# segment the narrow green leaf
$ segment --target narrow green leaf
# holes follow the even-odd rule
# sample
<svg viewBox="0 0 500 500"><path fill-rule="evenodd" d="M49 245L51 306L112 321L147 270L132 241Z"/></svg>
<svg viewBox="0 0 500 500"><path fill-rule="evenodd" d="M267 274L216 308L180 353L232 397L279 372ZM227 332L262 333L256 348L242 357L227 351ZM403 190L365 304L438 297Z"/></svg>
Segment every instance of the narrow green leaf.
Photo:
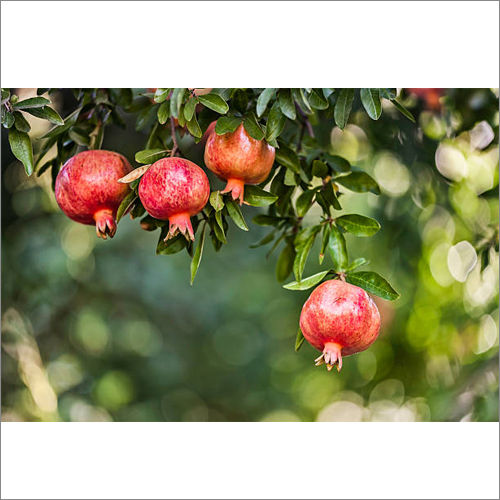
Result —
<svg viewBox="0 0 500 500"><path fill-rule="evenodd" d="M14 109L22 110L27 109L36 108L40 108L50 104L50 102L48 99L41 97L33 97L23 100L24 101L19 101L13 104Z"/></svg>
<svg viewBox="0 0 500 500"><path fill-rule="evenodd" d="M259 141L264 138L264 133L257 120L254 113L250 112L244 119L243 124L245 129L250 136L254 139Z"/></svg>
<svg viewBox="0 0 500 500"><path fill-rule="evenodd" d="M312 189L304 191L297 199L296 202L296 209L298 217L303 217L307 212L313 203L313 199L316 193L316 190Z"/></svg>
<svg viewBox="0 0 500 500"><path fill-rule="evenodd" d="M378 88L381 97L386 99L391 100L395 99L397 96L397 89L393 88L380 88L379 90Z"/></svg>
<svg viewBox="0 0 500 500"><path fill-rule="evenodd" d="M302 88L293 88L291 89L292 93L292 97L302 110L302 111L308 115L312 113L312 110L307 98L306 94Z"/></svg>
<svg viewBox="0 0 500 500"><path fill-rule="evenodd" d="M286 220L285 218L279 217L263 214L259 214L252 219L252 222L257 225L266 226L276 226L284 220Z"/></svg>
<svg viewBox="0 0 500 500"><path fill-rule="evenodd" d="M326 270L303 279L299 282L300 281L294 281L287 284L282 287L289 290L306 290L311 288L322 281L330 271Z"/></svg>
<svg viewBox="0 0 500 500"><path fill-rule="evenodd" d="M296 256L294 262L293 269L295 277L297 281L301 281L302 275L308 256L313 245L317 234L320 228L319 226L312 228L310 233L307 237L304 242L296 246Z"/></svg>
<svg viewBox="0 0 500 500"><path fill-rule="evenodd" d="M197 120L197 118L195 114L193 114L192 119L186 123L188 131L193 135L193 136L197 138L201 138L203 134L203 133Z"/></svg>
<svg viewBox="0 0 500 500"><path fill-rule="evenodd" d="M320 266L323 262L325 253L327 249L330 236L330 228L326 223L323 227L322 243L321 246L319 257L319 262Z"/></svg>
<svg viewBox="0 0 500 500"><path fill-rule="evenodd" d="M194 281L196 275L202 258L204 244L206 227L206 222L205 222L202 229L198 244L196 248L192 259L190 268L191 274L191 279L190 284L192 285Z"/></svg>
<svg viewBox="0 0 500 500"><path fill-rule="evenodd" d="M162 103L166 101L172 89L168 88L157 88L154 95L154 102L157 103Z"/></svg>
<svg viewBox="0 0 500 500"><path fill-rule="evenodd" d="M358 193L371 192L375 194L380 194L380 189L376 181L370 176L364 172L358 171L352 171L349 175L336 177L335 182L340 184L353 191Z"/></svg>
<svg viewBox="0 0 500 500"><path fill-rule="evenodd" d="M244 201L250 205L259 207L266 206L273 204L278 198L278 196L268 192L257 186L250 185L246 185L244 192Z"/></svg>
<svg viewBox="0 0 500 500"><path fill-rule="evenodd" d="M361 266L368 264L369 262L368 260L362 257L356 259L347 267L346 271L351 271Z"/></svg>
<svg viewBox="0 0 500 500"><path fill-rule="evenodd" d="M257 116L261 117L266 109L269 102L275 94L276 90L275 88L265 88L258 97L257 102L256 108Z"/></svg>
<svg viewBox="0 0 500 500"><path fill-rule="evenodd" d="M274 140L279 137L285 127L286 119L281 110L278 102L276 100L272 106L269 113L267 122L266 131L266 139L268 142Z"/></svg>
<svg viewBox="0 0 500 500"><path fill-rule="evenodd" d="M223 116L218 119L216 123L215 131L218 135L222 135L226 133L234 132L240 125L242 121L241 117L230 116Z"/></svg>
<svg viewBox="0 0 500 500"><path fill-rule="evenodd" d="M369 272L346 273L346 281L362 288L368 292L376 295L388 300L395 300L400 296L383 277L376 273L367 271Z"/></svg>
<svg viewBox="0 0 500 500"><path fill-rule="evenodd" d="M158 122L161 124L165 124L167 121L170 115L170 103L167 101L163 102L162 102L158 109L157 114Z"/></svg>
<svg viewBox="0 0 500 500"><path fill-rule="evenodd" d="M377 233L381 226L375 219L357 214L346 214L335 219L336 223L346 231L353 234L366 237L371 236Z"/></svg>
<svg viewBox="0 0 500 500"><path fill-rule="evenodd" d="M280 89L278 93L278 99L279 105L281 110L285 116L292 120L296 120L296 114L295 105L291 95L291 89Z"/></svg>
<svg viewBox="0 0 500 500"><path fill-rule="evenodd" d="M17 159L23 163L26 172L29 177L32 174L34 169L34 165L32 145L29 137L26 132L21 132L14 128L10 128L9 131L9 142L12 152Z"/></svg>
<svg viewBox="0 0 500 500"><path fill-rule="evenodd" d="M309 103L313 109L324 110L328 108L328 101L322 96L313 89L309 95Z"/></svg>
<svg viewBox="0 0 500 500"><path fill-rule="evenodd" d="M230 217L237 227L245 231L249 230L247 225L244 219L240 208L236 202L229 198L226 202L226 206L228 213Z"/></svg>
<svg viewBox="0 0 500 500"><path fill-rule="evenodd" d="M287 279L293 269L293 264L295 256L295 251L292 244L287 244L283 249L280 254L277 261L276 268L276 277L278 282L281 283Z"/></svg>
<svg viewBox="0 0 500 500"><path fill-rule="evenodd" d="M298 156L292 149L282 144L275 154L275 158L278 163L288 168L294 172L298 174L300 171L300 162Z"/></svg>
<svg viewBox="0 0 500 500"><path fill-rule="evenodd" d="M9 129L10 128L14 125L15 121L15 117L13 113L6 111L4 107L2 105L1 116L2 124L5 128Z"/></svg>
<svg viewBox="0 0 500 500"><path fill-rule="evenodd" d="M374 120L378 120L382 112L382 108L380 99L379 90L375 88L361 88L360 93L361 101L366 111L370 118Z"/></svg>
<svg viewBox="0 0 500 500"><path fill-rule="evenodd" d="M323 178L327 176L329 172L327 165L322 161L317 159L312 162L312 174L313 176Z"/></svg>
<svg viewBox="0 0 500 500"><path fill-rule="evenodd" d="M224 207L224 202L223 197L220 192L221 191L215 191L211 193L209 200L211 205L216 211L221 211Z"/></svg>
<svg viewBox="0 0 500 500"><path fill-rule="evenodd" d="M64 121L56 111L48 106L40 108L29 108L24 111L36 117L47 120L52 123L56 125L64 125Z"/></svg>
<svg viewBox="0 0 500 500"><path fill-rule="evenodd" d="M274 238L276 230L274 230L269 233L263 238L258 242L250 245L250 248L257 248L261 246L265 245L271 242Z"/></svg>
<svg viewBox="0 0 500 500"><path fill-rule="evenodd" d="M160 148L156 148L154 149L148 149L140 151L135 154L135 161L142 164L151 164L157 161L165 156L168 151Z"/></svg>
<svg viewBox="0 0 500 500"><path fill-rule="evenodd" d="M295 352L298 352L302 345L305 339L301 330L300 327L298 329L296 338L295 343Z"/></svg>
<svg viewBox="0 0 500 500"><path fill-rule="evenodd" d="M174 237L164 241L164 239L169 229L165 228L161 233L157 246L156 253L158 255L169 255L177 253L183 250L187 246L187 241L183 234L179 234Z"/></svg>
<svg viewBox="0 0 500 500"><path fill-rule="evenodd" d="M15 126L18 131L23 132L29 132L31 129L31 127L21 112L17 111L15 113L14 111Z"/></svg>
<svg viewBox="0 0 500 500"><path fill-rule="evenodd" d="M191 120L194 115L197 102L197 98L191 97L186 104L184 108L184 116L187 122Z"/></svg>
<svg viewBox="0 0 500 500"><path fill-rule="evenodd" d="M42 135L41 139L51 139L60 135L67 130L76 123L77 120L82 108L78 108L67 117L64 120L64 125L57 126L53 128L43 136Z"/></svg>
<svg viewBox="0 0 500 500"><path fill-rule="evenodd" d="M136 192L132 190L130 190L130 191L122 201L118 208L116 216L116 222L117 224L135 202L138 198L138 196Z"/></svg>
<svg viewBox="0 0 500 500"><path fill-rule="evenodd" d="M395 99L394 99L390 101L396 108L400 112L411 121L415 124L416 121L411 112L404 107L400 102Z"/></svg>
<svg viewBox="0 0 500 500"><path fill-rule="evenodd" d="M198 96L198 100L205 106L210 109L220 114L226 114L229 109L229 106L223 98L216 94L210 93L211 94L202 95Z"/></svg>
<svg viewBox="0 0 500 500"><path fill-rule="evenodd" d="M351 171L351 165L348 160L339 156L335 155L326 155L327 161L331 168L338 173L346 173Z"/></svg>
<svg viewBox="0 0 500 500"><path fill-rule="evenodd" d="M213 230L218 240L222 243L226 244L227 242L226 236L224 231L222 217L222 213L220 212L215 212L216 225L215 223L213 226Z"/></svg>
<svg viewBox="0 0 500 500"><path fill-rule="evenodd" d="M335 271L339 272L344 271L347 266L348 262L348 258L345 239L343 235L335 225L332 225L330 231L330 236L328 244L328 248L329 252Z"/></svg>
<svg viewBox="0 0 500 500"><path fill-rule="evenodd" d="M350 88L345 88L341 90L339 95L335 104L334 117L335 121L337 125L340 129L344 129L348 121L351 110L354 97L354 89Z"/></svg>
<svg viewBox="0 0 500 500"><path fill-rule="evenodd" d="M186 88L174 88L171 95L170 100L170 114L175 118L179 118L179 114L186 90Z"/></svg>

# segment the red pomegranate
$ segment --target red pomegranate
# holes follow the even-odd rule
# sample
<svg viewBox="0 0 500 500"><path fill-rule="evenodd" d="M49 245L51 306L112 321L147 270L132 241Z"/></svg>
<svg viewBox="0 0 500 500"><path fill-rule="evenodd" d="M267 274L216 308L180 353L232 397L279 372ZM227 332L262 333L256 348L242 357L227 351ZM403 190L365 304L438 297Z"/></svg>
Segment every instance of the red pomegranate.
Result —
<svg viewBox="0 0 500 500"><path fill-rule="evenodd" d="M408 88L407 90L417 96L425 102L427 108L431 110L441 110L441 105L440 98L444 93L444 89L440 88Z"/></svg>
<svg viewBox="0 0 500 500"><path fill-rule="evenodd" d="M171 157L162 159L154 163L141 178L138 191L142 203L147 212L153 217L162 220L169 220L169 231L166 240L180 232L194 240L194 232L191 224L190 217L200 212L207 203L210 193L210 188L208 178L204 171L198 166L192 162L178 157Z"/></svg>
<svg viewBox="0 0 500 500"><path fill-rule="evenodd" d="M300 326L305 339L314 347L323 352L315 361L318 366L325 362L327 367L330 371L336 363L339 372L342 366L342 355L347 356L367 349L376 339L379 332L381 319L377 307L365 290L340 280L329 280L318 286L311 294L303 306L300 318Z"/></svg>
<svg viewBox="0 0 500 500"><path fill-rule="evenodd" d="M104 239L108 236L113 237L116 231L116 224L115 219L117 210L121 202L130 190L126 184L122 184L117 181L133 169L125 157L118 153L102 150L88 150L77 154L65 163L58 174L55 185L55 194L58 205L68 217L77 222L96 226L97 236Z"/></svg>
<svg viewBox="0 0 500 500"><path fill-rule="evenodd" d="M258 184L267 179L271 170L275 156L275 148L271 146L264 140L256 140L249 136L242 124L234 132L219 135L214 131L209 137L206 144L204 158L206 166L222 179L227 180L227 184L222 193L231 192L234 200L239 199L241 205L244 201L244 184Z"/></svg>

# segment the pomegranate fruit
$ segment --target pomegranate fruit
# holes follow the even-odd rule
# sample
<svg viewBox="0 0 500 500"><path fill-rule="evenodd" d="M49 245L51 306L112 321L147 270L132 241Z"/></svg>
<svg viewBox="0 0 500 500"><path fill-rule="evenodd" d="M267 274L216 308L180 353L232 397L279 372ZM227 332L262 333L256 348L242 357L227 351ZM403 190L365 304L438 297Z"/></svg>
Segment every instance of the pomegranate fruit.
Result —
<svg viewBox="0 0 500 500"><path fill-rule="evenodd" d="M87 150L79 153L67 161L63 166L57 176L55 186L55 197L60 208L71 219L82 224L95 225L97 236L104 239L113 237L116 231L116 213L120 204L129 191L127 184L122 184L117 181L133 169L125 157L118 153L102 150Z"/></svg>
<svg viewBox="0 0 500 500"><path fill-rule="evenodd" d="M176 157L160 159L152 165L141 178L138 191L141 202L148 213L154 218L169 221L169 231L166 240L180 232L185 236L194 240L194 232L191 224L190 217L200 212L206 204L210 195L210 189L208 177L202 169L191 161Z"/></svg>
<svg viewBox="0 0 500 500"><path fill-rule="evenodd" d="M270 173L275 157L275 148L271 146L264 140L256 140L249 136L242 123L234 132L218 135L215 131L209 136L205 147L204 160L207 167L219 177L228 182L222 193L231 192L233 200L239 199L241 206L244 198L244 184L258 184L266 180Z"/></svg>
<svg viewBox="0 0 500 500"><path fill-rule="evenodd" d="M354 285L338 280L329 280L318 286L311 294L302 308L300 319L300 327L305 338L311 345L323 353L315 361L317 366L325 363L329 372L336 363L339 372L342 366L342 355L347 356L367 349L377 338L380 328L380 315L377 307L366 291Z"/></svg>

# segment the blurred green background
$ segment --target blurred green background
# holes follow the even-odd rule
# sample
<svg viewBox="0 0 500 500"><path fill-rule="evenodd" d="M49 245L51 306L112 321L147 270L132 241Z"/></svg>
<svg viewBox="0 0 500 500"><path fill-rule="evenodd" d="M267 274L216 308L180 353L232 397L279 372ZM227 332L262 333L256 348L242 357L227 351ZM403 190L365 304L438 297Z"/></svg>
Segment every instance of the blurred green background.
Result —
<svg viewBox="0 0 500 500"><path fill-rule="evenodd" d="M170 256L155 256L158 234L142 231L137 221L123 218L113 241L97 240L94 228L73 223L59 211L52 192L50 174L28 179L21 165L11 156L6 135L2 129L2 420L7 421L371 421L494 421L498 419L498 89L447 89L442 111L429 111L417 97L405 93L405 103L417 117L417 125L387 108L378 122L371 122L364 113L355 113L344 132L334 127L332 118L319 117L314 130L331 144L331 150L365 169L379 182L383 195L345 193L344 212L354 211L377 218L383 227L373 239L347 237L351 257L366 256L375 270L387 278L402 297L394 303L377 300L383 320L380 337L369 350L345 359L341 374L314 367L315 350L306 343L298 353L293 351L300 310L309 293L286 291L275 279L276 254L266 259L267 247L248 248L266 234L266 229L252 224L248 234L230 225L227 245L217 254L208 243L194 286L189 285L189 257L185 252ZM102 148L120 151L132 160L135 152L144 148L145 134L134 131L133 117L127 117L127 131L110 126ZM53 96L61 116L67 116L73 106L71 92L63 91ZM316 249L309 256L305 276L320 270ZM33 138L44 134L43 121L32 118ZM16 89L18 96L29 97L36 89ZM260 210L244 207L247 222Z"/></svg>

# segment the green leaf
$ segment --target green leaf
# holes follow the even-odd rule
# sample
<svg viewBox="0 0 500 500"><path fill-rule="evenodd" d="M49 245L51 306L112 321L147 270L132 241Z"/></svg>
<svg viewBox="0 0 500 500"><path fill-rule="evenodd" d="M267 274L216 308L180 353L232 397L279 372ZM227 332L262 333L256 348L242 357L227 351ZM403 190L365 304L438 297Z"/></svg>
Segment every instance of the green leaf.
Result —
<svg viewBox="0 0 500 500"><path fill-rule="evenodd" d="M13 113L7 111L2 107L2 125L6 128L10 128L14 125L15 121L15 117Z"/></svg>
<svg viewBox="0 0 500 500"><path fill-rule="evenodd" d="M296 153L291 149L284 145L281 145L279 149L275 153L275 158L278 163L293 171L293 172L298 174L300 171L300 162L298 157Z"/></svg>
<svg viewBox="0 0 500 500"><path fill-rule="evenodd" d="M315 196L316 192L313 188L312 190L306 190L297 198L296 203L296 209L298 217L304 217L304 216L312 205L314 196Z"/></svg>
<svg viewBox="0 0 500 500"><path fill-rule="evenodd" d="M277 261L276 270L276 277L278 282L281 283L287 279L293 269L293 265L295 256L295 251L292 244L287 244L283 249L280 254Z"/></svg>
<svg viewBox="0 0 500 500"><path fill-rule="evenodd" d="M197 272L200 264L203 252L204 243L206 227L206 221L203 226L198 244L196 248L192 259L190 268L191 274L191 279L190 284L192 285L194 281Z"/></svg>
<svg viewBox="0 0 500 500"><path fill-rule="evenodd" d="M2 101L8 99L10 96L10 90L6 88L1 88L1 97Z"/></svg>
<svg viewBox="0 0 500 500"><path fill-rule="evenodd" d="M198 102L196 98L192 97L191 97L186 104L184 108L184 115L185 119L189 122L192 118L194 115L197 102Z"/></svg>
<svg viewBox="0 0 500 500"><path fill-rule="evenodd" d="M18 131L23 132L29 132L31 129L31 127L21 112L16 111L15 113L14 111L15 126Z"/></svg>
<svg viewBox="0 0 500 500"><path fill-rule="evenodd" d="M366 237L371 236L377 233L381 226L375 219L357 214L346 214L335 219L335 222L346 231L353 234Z"/></svg>
<svg viewBox="0 0 500 500"><path fill-rule="evenodd" d="M252 219L252 222L257 225L266 226L276 226L285 219L281 217L279 217L263 214L259 214Z"/></svg>
<svg viewBox="0 0 500 500"><path fill-rule="evenodd" d="M135 202L138 198L138 196L136 192L131 190L130 191L122 201L119 206L117 211L116 218L116 223L118 223L123 216L130 208Z"/></svg>
<svg viewBox="0 0 500 500"><path fill-rule="evenodd" d="M186 90L186 88L174 88L170 100L170 114L175 118L179 118L179 114Z"/></svg>
<svg viewBox="0 0 500 500"><path fill-rule="evenodd" d="M222 218L222 212L215 212L216 225L215 223L213 226L213 230L218 240L222 243L226 244L228 242L227 241L224 230Z"/></svg>
<svg viewBox="0 0 500 500"><path fill-rule="evenodd" d="M305 339L301 330L300 327L298 329L296 338L295 343L295 352L298 352L302 345Z"/></svg>
<svg viewBox="0 0 500 500"><path fill-rule="evenodd" d="M299 232L298 239L298 243L296 237L296 256L294 262L293 269L295 277L297 281L301 281L302 274L304 269L307 258L314 243L317 234L321 228L320 226L315 226L311 228L307 228L304 232L305 240L300 240L301 236Z"/></svg>
<svg viewBox="0 0 500 500"><path fill-rule="evenodd" d="M322 178L327 176L329 172L327 165L322 161L317 159L312 162L312 174L313 176Z"/></svg>
<svg viewBox="0 0 500 500"><path fill-rule="evenodd" d="M291 89L280 89L278 93L278 99L279 105L281 110L285 116L292 120L296 120L296 114L295 105L291 95Z"/></svg>
<svg viewBox="0 0 500 500"><path fill-rule="evenodd" d="M335 178L335 182L340 184L353 191L358 193L371 192L375 194L380 194L380 189L376 181L370 176L364 172L358 171L354 171L348 175Z"/></svg>
<svg viewBox="0 0 500 500"><path fill-rule="evenodd" d="M195 114L194 113L191 120L187 122L187 128L190 133L195 137L197 138L201 138L203 134L203 133L198 122Z"/></svg>
<svg viewBox="0 0 500 500"><path fill-rule="evenodd" d="M338 228L334 225L332 225L330 231L330 237L328 243L328 248L329 252L335 271L339 272L344 271L347 266L348 262L348 258L345 239L343 235Z"/></svg>
<svg viewBox="0 0 500 500"><path fill-rule="evenodd" d="M378 120L382 112L382 108L380 98L379 90L375 88L361 88L360 93L361 101L366 111L370 118L374 120Z"/></svg>
<svg viewBox="0 0 500 500"><path fill-rule="evenodd" d="M400 296L383 277L374 272L357 272L355 273L346 273L346 281L362 288L368 292L379 296L387 300L395 300Z"/></svg>
<svg viewBox="0 0 500 500"><path fill-rule="evenodd" d="M342 208L335 193L332 182L326 182L323 186L319 194L321 194L324 200L328 206L332 206L336 210L341 210Z"/></svg>
<svg viewBox="0 0 500 500"><path fill-rule="evenodd" d="M346 271L351 271L361 266L368 264L369 262L368 260L362 257L356 259L347 267Z"/></svg>
<svg viewBox="0 0 500 500"><path fill-rule="evenodd" d="M250 245L250 248L257 248L261 246L265 245L269 243L274 239L275 233L276 230L274 230L269 233L263 238L258 242Z"/></svg>
<svg viewBox="0 0 500 500"><path fill-rule="evenodd" d="M69 116L64 119L64 125L57 126L53 128L43 136L42 135L41 139L51 139L60 135L67 130L76 123L77 120L82 108L81 107L73 111Z"/></svg>
<svg viewBox="0 0 500 500"><path fill-rule="evenodd" d="M161 124L165 124L167 121L170 115L170 103L166 101L159 106L157 113L158 122Z"/></svg>
<svg viewBox="0 0 500 500"><path fill-rule="evenodd" d="M202 95L198 96L198 100L205 106L210 109L220 114L226 114L229 109L229 106L223 98L216 94L210 93L211 94Z"/></svg>
<svg viewBox="0 0 500 500"><path fill-rule="evenodd" d="M312 110L307 98L306 94L302 88L293 88L291 89L292 93L292 97L297 103L304 113L308 114L308 115L312 113Z"/></svg>
<svg viewBox="0 0 500 500"><path fill-rule="evenodd" d="M36 117L47 120L52 123L56 125L64 125L64 121L57 112L53 109L47 106L40 108L34 108L26 109L26 112Z"/></svg>
<svg viewBox="0 0 500 500"><path fill-rule="evenodd" d="M321 248L319 256L319 264L321 265L323 262L325 253L327 249L330 236L330 228L329 226L325 224L323 228L323 231Z"/></svg>
<svg viewBox="0 0 500 500"><path fill-rule="evenodd" d="M210 198L210 203L213 208L217 211L223 210L224 206L224 202L223 197L220 192L221 191L215 191L211 193Z"/></svg>
<svg viewBox="0 0 500 500"><path fill-rule="evenodd" d="M157 88L154 95L154 102L157 103L162 103L166 101L170 93L171 89L169 88Z"/></svg>
<svg viewBox="0 0 500 500"><path fill-rule="evenodd" d="M177 253L183 250L187 246L187 241L183 234L179 234L174 237L164 241L164 239L169 229L163 228L166 230L161 232L159 241L157 246L156 253L158 255L169 255Z"/></svg>
<svg viewBox="0 0 500 500"><path fill-rule="evenodd" d="M330 166L334 170L338 173L346 173L351 171L351 165L348 160L339 156L335 155L326 155L327 161Z"/></svg>
<svg viewBox="0 0 500 500"><path fill-rule="evenodd" d="M9 129L9 141L12 152L17 159L23 163L27 175L29 176L33 173L34 167L33 152L30 138L26 132L21 132L14 128Z"/></svg>
<svg viewBox="0 0 500 500"><path fill-rule="evenodd" d="M243 124L245 129L250 136L254 139L259 141L264 138L264 133L257 120L254 113L252 112L244 118Z"/></svg>
<svg viewBox="0 0 500 500"><path fill-rule="evenodd" d="M345 88L341 90L339 95L335 104L334 117L335 121L337 125L340 129L344 129L348 121L351 110L354 97L354 89L349 88Z"/></svg>
<svg viewBox="0 0 500 500"><path fill-rule="evenodd" d="M275 94L276 90L275 88L267 88L262 91L257 100L256 110L258 118L259 117L261 117L266 109L267 106L269 102Z"/></svg>
<svg viewBox="0 0 500 500"><path fill-rule="evenodd" d="M401 113L411 121L414 123L416 122L415 119L410 111L405 108L400 102L395 99L394 99L390 101Z"/></svg>
<svg viewBox="0 0 500 500"><path fill-rule="evenodd" d="M89 146L90 144L90 140L89 136L76 128L73 128L69 130L68 134L71 139L77 144L80 146Z"/></svg>
<svg viewBox="0 0 500 500"><path fill-rule="evenodd" d="M22 101L19 101L13 105L14 108L20 110L35 108L40 108L50 104L50 102L48 99L41 97L32 97L34 98L29 98Z"/></svg>
<svg viewBox="0 0 500 500"><path fill-rule="evenodd" d="M231 133L235 131L240 125L242 121L241 117L229 116L223 116L218 119L216 123L215 131L218 135L222 135L226 133Z"/></svg>
<svg viewBox="0 0 500 500"><path fill-rule="evenodd" d="M379 91L381 97L387 99L392 100L396 98L397 96L397 89L393 88L380 88Z"/></svg>
<svg viewBox="0 0 500 500"><path fill-rule="evenodd" d="M331 271L327 270L313 275L303 279L300 282L296 281L290 282L282 287L289 290L306 290L311 288L322 281L327 275Z"/></svg>
<svg viewBox="0 0 500 500"><path fill-rule="evenodd" d="M157 161L165 156L168 151L160 148L156 148L154 149L148 149L140 151L135 154L135 162L143 164L151 164Z"/></svg>
<svg viewBox="0 0 500 500"><path fill-rule="evenodd" d="M226 202L226 207L229 215L237 227L245 231L249 230L247 225L244 219L240 208L236 202L229 198Z"/></svg>
<svg viewBox="0 0 500 500"><path fill-rule="evenodd" d="M244 201L250 205L259 207L266 206L273 204L278 198L278 196L268 192L257 186L250 185L246 185L244 191Z"/></svg>
<svg viewBox="0 0 500 500"><path fill-rule="evenodd" d="M328 101L325 99L318 93L314 90L313 89L309 95L309 103L313 109L323 110L328 108Z"/></svg>
<svg viewBox="0 0 500 500"><path fill-rule="evenodd" d="M281 111L279 105L277 101L275 101L270 110L268 117L266 129L266 139L268 142L276 139L282 132L285 126L286 121L285 117Z"/></svg>

